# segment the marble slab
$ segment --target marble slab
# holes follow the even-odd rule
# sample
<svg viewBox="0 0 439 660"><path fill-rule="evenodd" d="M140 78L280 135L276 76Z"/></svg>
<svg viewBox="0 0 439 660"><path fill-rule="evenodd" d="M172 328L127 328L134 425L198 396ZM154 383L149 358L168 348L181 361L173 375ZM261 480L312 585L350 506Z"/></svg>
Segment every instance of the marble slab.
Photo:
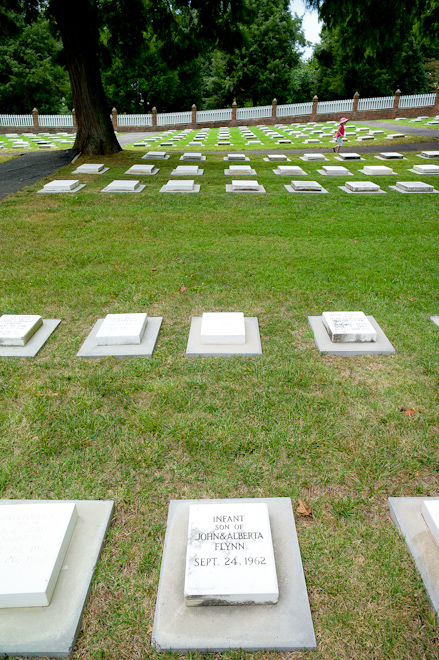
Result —
<svg viewBox="0 0 439 660"><path fill-rule="evenodd" d="M353 175L348 169L342 166L323 166L323 168L318 170L319 173L324 176L349 176Z"/></svg>
<svg viewBox="0 0 439 660"><path fill-rule="evenodd" d="M405 138L406 136L405 134L401 133L396 133L392 134L388 134L385 139L392 139Z"/></svg>
<svg viewBox="0 0 439 660"><path fill-rule="evenodd" d="M430 320L438 326L439 326L439 316L432 316L431 315Z"/></svg>
<svg viewBox="0 0 439 660"><path fill-rule="evenodd" d="M405 160L404 155L397 152L381 152L379 155L374 157L381 160L390 160L394 159L396 160L403 159Z"/></svg>
<svg viewBox="0 0 439 660"><path fill-rule="evenodd" d="M0 506L20 506L24 504L31 506L64 504L75 505L77 512L77 520L50 603L47 607L8 607L0 610L0 655L27 657L70 658L73 652L80 629L82 613L89 595L91 583L111 517L114 503L110 501L59 501L55 500L47 501L0 500Z"/></svg>
<svg viewBox="0 0 439 660"><path fill-rule="evenodd" d="M107 314L104 320L96 334L96 342L98 346L131 345L138 345L141 343L148 321L147 313L129 313L127 314Z"/></svg>
<svg viewBox="0 0 439 660"><path fill-rule="evenodd" d="M428 499L424 499L422 506L421 512L424 519L435 541L437 546L439 547L439 501L432 501Z"/></svg>
<svg viewBox="0 0 439 660"><path fill-rule="evenodd" d="M396 351L378 324L375 320L373 316L366 316L377 333L377 338L376 342L333 343L330 338L324 325L321 316L309 316L308 320L314 335L314 339L319 352L332 355L350 356L372 354L392 354Z"/></svg>
<svg viewBox="0 0 439 660"><path fill-rule="evenodd" d="M268 154L263 160L266 162L288 162L291 160L286 155L280 154Z"/></svg>
<svg viewBox="0 0 439 660"><path fill-rule="evenodd" d="M230 154L229 154L222 159L225 161L250 161L250 158L245 155L246 154L238 153Z"/></svg>
<svg viewBox="0 0 439 660"><path fill-rule="evenodd" d="M326 161L328 160L324 154L316 153L312 153L314 154L304 154L299 158L302 160L306 162L313 161Z"/></svg>
<svg viewBox="0 0 439 660"><path fill-rule="evenodd" d="M207 156L203 156L201 152L185 152L180 158L181 161L205 161Z"/></svg>
<svg viewBox="0 0 439 660"><path fill-rule="evenodd" d="M218 344L224 345L237 344L245 344L246 339L245 330L244 314L241 312L216 312L212 313L203 313L201 324L200 337L201 344L205 345Z"/></svg>
<svg viewBox="0 0 439 660"><path fill-rule="evenodd" d="M252 167L248 165L237 165L231 164L228 169L224 169L224 174L232 176L233 175L255 175L256 171Z"/></svg>
<svg viewBox="0 0 439 660"><path fill-rule="evenodd" d="M373 166L368 165L363 167L360 172L366 175L373 176L396 175L396 174L391 167L383 166L377 166L373 165Z"/></svg>
<svg viewBox="0 0 439 660"><path fill-rule="evenodd" d="M162 317L148 317L148 321L142 338L140 344L121 345L98 345L96 335L105 319L99 319L94 326L78 352L76 357L91 358L98 358L108 356L113 356L118 358L135 357L151 357L155 348L162 321Z"/></svg>
<svg viewBox="0 0 439 660"><path fill-rule="evenodd" d="M261 650L290 651L316 648L316 642L290 498L244 498L242 499L170 501L169 511L152 634L152 646L159 652L185 653L195 651L220 653L235 649L251 652ZM233 605L213 607L187 607L184 603L185 560L190 506L241 504L265 503L268 509L279 589L279 599L276 604L258 605Z"/></svg>
<svg viewBox="0 0 439 660"><path fill-rule="evenodd" d="M124 174L131 175L154 175L158 173L160 169L150 164L141 165L143 164L135 164L128 169Z"/></svg>
<svg viewBox="0 0 439 660"><path fill-rule="evenodd" d="M200 190L200 184L195 184L194 180L170 180L158 191L161 193L198 193Z"/></svg>
<svg viewBox="0 0 439 660"><path fill-rule="evenodd" d="M143 157L142 155L142 159L149 160L147 159L156 160L166 160L170 158L170 154L168 154L164 151L148 151Z"/></svg>
<svg viewBox="0 0 439 660"><path fill-rule="evenodd" d="M421 182L411 181L405 182L397 182L395 186L390 186L390 188L399 192L406 193L432 193L437 192L432 185Z"/></svg>
<svg viewBox="0 0 439 660"><path fill-rule="evenodd" d="M291 193L304 193L309 194L315 193L319 194L324 193L328 193L328 191L321 186L322 185L315 181L296 181L292 180L290 185L286 185L284 186L287 191Z"/></svg>
<svg viewBox="0 0 439 660"><path fill-rule="evenodd" d="M415 164L410 171L417 174L430 175L435 175L439 174L439 165L433 164Z"/></svg>
<svg viewBox="0 0 439 660"><path fill-rule="evenodd" d="M0 346L25 346L29 340L43 324L42 316L36 315L23 315L5 314L0 317Z"/></svg>
<svg viewBox="0 0 439 660"><path fill-rule="evenodd" d="M42 189L37 191L37 193L75 193L82 189L87 184L80 184L78 180L54 180L44 185Z"/></svg>
<svg viewBox="0 0 439 660"><path fill-rule="evenodd" d="M74 503L57 503L53 504L28 504L0 506L0 608L29 607L36 607L49 605L77 519L76 507Z"/></svg>
<svg viewBox="0 0 439 660"><path fill-rule="evenodd" d="M258 182L254 180L233 180L231 185L226 185L226 192L237 193L266 193L264 186L258 184Z"/></svg>
<svg viewBox="0 0 439 660"><path fill-rule="evenodd" d="M439 151L430 151L426 150L428 151L422 151L420 155L420 157L427 158L439 158Z"/></svg>
<svg viewBox="0 0 439 660"><path fill-rule="evenodd" d="M379 185L369 181L355 181L351 182L346 182L344 186L339 186L339 189L349 194L387 194L380 187Z"/></svg>
<svg viewBox="0 0 439 660"><path fill-rule="evenodd" d="M193 166L186 166L178 165L175 169L171 171L171 176L198 176L204 174L204 169L201 169L197 166L191 165Z"/></svg>
<svg viewBox="0 0 439 660"><path fill-rule="evenodd" d="M54 331L61 321L60 319L43 319L42 325L29 339L24 346L10 346L0 345L0 357L35 357L50 336Z"/></svg>
<svg viewBox="0 0 439 660"><path fill-rule="evenodd" d="M346 153L339 153L335 158L339 160L364 160L361 156L360 154L354 153L344 152Z"/></svg>
<svg viewBox="0 0 439 660"><path fill-rule="evenodd" d="M354 311L352 312L323 312L322 317L322 321L332 342L344 343L347 342L376 342L378 334L364 313L360 311Z"/></svg>
<svg viewBox="0 0 439 660"><path fill-rule="evenodd" d="M141 185L139 180L114 180L99 192L106 193L140 193L145 187L145 185Z"/></svg>
<svg viewBox="0 0 439 660"><path fill-rule="evenodd" d="M71 174L103 174L110 169L103 164L97 164L85 163L76 168Z"/></svg>
<svg viewBox="0 0 439 660"><path fill-rule="evenodd" d="M257 317L244 317L245 331L245 343L229 344L220 343L218 344L203 344L201 338L201 333L202 317L196 317L191 319L191 324L186 351L186 357L204 356L219 357L229 357L233 355L262 355L262 350Z"/></svg>
<svg viewBox="0 0 439 660"><path fill-rule="evenodd" d="M272 170L275 174L283 176L287 175L294 176L307 176L307 172L306 172L299 166L282 165L278 165L276 169Z"/></svg>

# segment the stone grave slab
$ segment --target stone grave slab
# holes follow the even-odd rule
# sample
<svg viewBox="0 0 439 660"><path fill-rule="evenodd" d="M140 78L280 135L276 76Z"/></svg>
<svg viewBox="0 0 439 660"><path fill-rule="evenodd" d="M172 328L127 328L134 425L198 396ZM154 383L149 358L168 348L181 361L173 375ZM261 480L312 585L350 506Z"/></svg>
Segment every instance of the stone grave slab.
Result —
<svg viewBox="0 0 439 660"><path fill-rule="evenodd" d="M80 184L78 180L54 180L44 185L42 189L37 191L37 193L49 193L53 194L60 193L75 193L82 189L87 184Z"/></svg>
<svg viewBox="0 0 439 660"><path fill-rule="evenodd" d="M405 134L401 133L396 133L392 134L388 134L385 139L392 139L405 138L406 136Z"/></svg>
<svg viewBox="0 0 439 660"><path fill-rule="evenodd" d="M42 347L61 321L60 319L42 319L42 323L33 334L31 334L24 345L0 345L0 357L34 357ZM20 318L29 318L29 315L3 315L0 320L8 316L12 316L18 318L18 323L13 322L12 326L6 322L6 325L3 326L3 334L7 335L7 327L17 326L21 327ZM11 331L16 334L16 328Z"/></svg>
<svg viewBox="0 0 439 660"><path fill-rule="evenodd" d="M263 185L259 185L256 180L232 180L232 185L226 184L226 192L231 193L266 193L265 189Z"/></svg>
<svg viewBox="0 0 439 660"><path fill-rule="evenodd" d="M228 169L224 169L224 174L230 176L235 175L256 175L256 171L252 167L248 165L239 165L231 164Z"/></svg>
<svg viewBox="0 0 439 660"><path fill-rule="evenodd" d="M349 194L387 194L380 187L379 185L369 181L354 181L350 182L346 182L344 186L339 186L339 189Z"/></svg>
<svg viewBox="0 0 439 660"><path fill-rule="evenodd" d="M405 159L403 155L397 152L382 152L379 155L374 157L381 160L398 159Z"/></svg>
<svg viewBox="0 0 439 660"><path fill-rule="evenodd" d="M427 592L428 597L435 613L439 624L439 548L433 534L432 530L423 514L423 510L426 504L433 510L439 505L439 497L389 497L388 502L391 515L396 526L403 536L411 555L420 574Z"/></svg>
<svg viewBox="0 0 439 660"><path fill-rule="evenodd" d="M198 193L200 190L200 184L195 184L194 180L170 180L158 191L161 193Z"/></svg>
<svg viewBox="0 0 439 660"><path fill-rule="evenodd" d="M350 356L372 354L394 354L395 350L383 331L375 320L373 316L367 316L368 321L370 322L377 334L377 338L375 342L363 342L333 343L331 340L325 327L321 316L309 316L308 320L314 335L315 342L319 352L332 355Z"/></svg>
<svg viewBox="0 0 439 660"><path fill-rule="evenodd" d="M175 169L171 171L171 176L198 176L204 174L204 169L201 169L197 166L191 165L193 166L184 166L178 165Z"/></svg>
<svg viewBox="0 0 439 660"><path fill-rule="evenodd" d="M78 352L76 357L91 358L98 358L108 356L113 356L118 358L133 357L151 357L155 348L163 317L148 317L148 321L139 344L123 344L99 345L96 336L105 319L99 319L94 326Z"/></svg>
<svg viewBox="0 0 439 660"><path fill-rule="evenodd" d="M303 144L320 143L321 143L321 141L320 139L312 138L308 138L310 139L305 139L303 142Z"/></svg>
<svg viewBox="0 0 439 660"><path fill-rule="evenodd" d="M213 313L203 313L201 324L200 337L201 344L205 345L216 344L222 344L226 345L233 344L245 344L246 339L245 330L244 314L241 312L215 312Z"/></svg>
<svg viewBox="0 0 439 660"><path fill-rule="evenodd" d="M168 154L164 151L149 151L141 158L146 160L150 159L155 160L166 160L170 158L170 155Z"/></svg>
<svg viewBox="0 0 439 660"><path fill-rule="evenodd" d="M375 139L373 135L364 135L362 136L358 136L357 140L358 139L360 141L366 141L373 140Z"/></svg>
<svg viewBox="0 0 439 660"><path fill-rule="evenodd" d="M219 605L245 605L274 604L278 602L279 593L268 510L265 502L254 503L212 504L189 505L189 515L184 592L185 605L191 607Z"/></svg>
<svg viewBox="0 0 439 660"><path fill-rule="evenodd" d="M5 314L0 317L0 346L25 346L29 340L43 324L42 316L36 315L19 315Z"/></svg>
<svg viewBox="0 0 439 660"><path fill-rule="evenodd" d="M99 192L106 193L140 193L145 187L145 185L141 185L139 180L114 180Z"/></svg>
<svg viewBox="0 0 439 660"><path fill-rule="evenodd" d="M338 154L335 158L339 160L364 160L361 156L361 155L356 153L350 152L351 153L347 152L346 153L342 153Z"/></svg>
<svg viewBox="0 0 439 660"><path fill-rule="evenodd" d="M110 169L103 164L99 164L85 163L77 167L78 168L71 173L73 174L103 174Z"/></svg>
<svg viewBox="0 0 439 660"><path fill-rule="evenodd" d="M99 346L130 345L138 345L141 343L148 321L147 313L135 313L133 314L107 314L104 320L96 334L96 341Z"/></svg>
<svg viewBox="0 0 439 660"><path fill-rule="evenodd" d="M391 167L375 165L368 165L361 168L360 172L366 175L373 176L396 175L396 174Z"/></svg>
<svg viewBox="0 0 439 660"><path fill-rule="evenodd" d="M322 185L315 181L296 181L292 180L290 185L286 185L284 186L287 191L291 193L327 193L328 191L321 186Z"/></svg>
<svg viewBox="0 0 439 660"><path fill-rule="evenodd" d="M111 517L114 502L110 501L64 501L0 500L0 508L21 507L56 507L63 505L76 508L77 518L61 567L54 591L49 605L34 607L5 607L0 610L0 654L11 656L63 657L68 659L72 655L80 628L82 613L88 598L91 582ZM41 525L38 545L33 541L35 554L26 556L29 567L46 542L45 531L50 525L49 520L41 520ZM18 519L22 514L17 513L14 518ZM3 538L2 534L2 548L4 553ZM6 517L11 517L7 512Z"/></svg>
<svg viewBox="0 0 439 660"><path fill-rule="evenodd" d="M128 169L124 174L133 175L154 175L159 172L159 168L157 168L153 165L149 164L135 164Z"/></svg>
<svg viewBox="0 0 439 660"><path fill-rule="evenodd" d="M439 326L439 316L432 316L431 315L430 320L438 326Z"/></svg>
<svg viewBox="0 0 439 660"><path fill-rule="evenodd" d="M181 161L205 161L207 156L203 156L201 152L185 152L180 158Z"/></svg>
<svg viewBox="0 0 439 660"><path fill-rule="evenodd" d="M225 161L240 161L238 162L245 161L250 161L250 158L245 155L246 154L239 153L235 153L233 154L229 154L222 159Z"/></svg>
<svg viewBox="0 0 439 660"><path fill-rule="evenodd" d="M279 139L278 141L277 139L277 144L291 144L291 140L287 139Z"/></svg>
<svg viewBox="0 0 439 660"><path fill-rule="evenodd" d="M36 607L49 605L77 519L76 507L74 503L54 503L53 505L41 504L4 505L0 507L0 609L20 607Z"/></svg>
<svg viewBox="0 0 439 660"><path fill-rule="evenodd" d="M322 315L322 321L332 342L336 343L355 342L376 342L378 334L364 313L359 311L353 312L324 312Z"/></svg>
<svg viewBox="0 0 439 660"><path fill-rule="evenodd" d="M192 318L186 351L186 357L204 356L219 357L229 357L233 355L262 355L262 350L257 317L244 317L245 335L245 343L228 344L224 343L210 344L203 343L201 334L202 324L202 317Z"/></svg>
<svg viewBox="0 0 439 660"><path fill-rule="evenodd" d="M417 174L430 175L439 175L439 165L433 164L415 164L410 171Z"/></svg>
<svg viewBox="0 0 439 660"><path fill-rule="evenodd" d="M289 162L290 160L286 155L282 154L268 154L263 160L266 162L284 162L288 161Z"/></svg>
<svg viewBox="0 0 439 660"><path fill-rule="evenodd" d="M286 176L284 175L297 176L309 176L300 166L284 165L278 165L276 169L272 171L277 175Z"/></svg>
<svg viewBox="0 0 439 660"><path fill-rule="evenodd" d="M300 156L301 160L308 161L326 161L328 160L324 154L316 153L311 153L307 154L303 154L303 156Z"/></svg>
<svg viewBox="0 0 439 660"><path fill-rule="evenodd" d="M261 650L289 651L316 648L316 643L290 498L244 498L223 500L191 500L170 502L152 636L152 646L159 652L183 653L192 651L221 653L233 649L254 652ZM184 602L185 563L190 506L240 506L247 504L267 504L279 589L279 601L275 604L187 607ZM227 551L220 551L222 557L228 555ZM223 568L236 569L233 564ZM226 557L233 561L234 553Z"/></svg>
<svg viewBox="0 0 439 660"><path fill-rule="evenodd" d="M439 158L439 151L422 151L421 154L419 154L420 157L425 158Z"/></svg>
<svg viewBox="0 0 439 660"><path fill-rule="evenodd" d="M395 186L390 186L391 189L403 193L419 193L423 194L428 193L433 193L437 192L432 185L422 182L410 181L405 182L397 182Z"/></svg>
<svg viewBox="0 0 439 660"><path fill-rule="evenodd" d="M322 169L317 170L321 175L326 176L353 176L353 174L346 168L342 166L323 166Z"/></svg>

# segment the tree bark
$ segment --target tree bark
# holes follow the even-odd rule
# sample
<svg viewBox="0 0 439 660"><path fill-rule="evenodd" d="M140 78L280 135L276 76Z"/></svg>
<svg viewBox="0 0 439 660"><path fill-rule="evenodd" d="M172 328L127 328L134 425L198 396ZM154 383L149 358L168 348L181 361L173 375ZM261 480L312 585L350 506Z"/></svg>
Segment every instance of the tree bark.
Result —
<svg viewBox="0 0 439 660"><path fill-rule="evenodd" d="M111 154L122 150L115 135L101 80L99 61L97 53L98 45L98 33L93 0L51 0L49 8L59 27L64 47L67 69L69 74L76 117L77 129L75 148L84 154L95 155Z"/></svg>

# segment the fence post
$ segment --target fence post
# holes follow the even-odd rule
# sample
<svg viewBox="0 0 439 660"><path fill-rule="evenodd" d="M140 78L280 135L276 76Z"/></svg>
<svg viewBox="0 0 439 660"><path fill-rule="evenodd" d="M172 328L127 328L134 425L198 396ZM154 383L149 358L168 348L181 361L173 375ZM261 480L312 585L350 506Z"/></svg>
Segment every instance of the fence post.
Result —
<svg viewBox="0 0 439 660"><path fill-rule="evenodd" d="M72 116L73 128L75 129L77 128L76 117L76 112L74 108L72 110Z"/></svg>
<svg viewBox="0 0 439 660"><path fill-rule="evenodd" d="M237 109L237 104L235 99L232 103L232 116L231 121L236 123Z"/></svg>
<svg viewBox="0 0 439 660"><path fill-rule="evenodd" d="M275 97L272 101L272 118L276 118L277 116L277 100Z"/></svg>
<svg viewBox="0 0 439 660"><path fill-rule="evenodd" d="M192 128L196 128L197 120L197 108L196 104L193 104L191 108L192 114Z"/></svg>
<svg viewBox="0 0 439 660"><path fill-rule="evenodd" d="M35 107L32 111L33 123L34 128L39 128L39 114L37 109Z"/></svg>
<svg viewBox="0 0 439 660"><path fill-rule="evenodd" d="M398 88L395 93L394 99L393 112L393 118L395 118L397 114L399 106L400 98L401 94L402 94L400 90Z"/></svg>
<svg viewBox="0 0 439 660"><path fill-rule="evenodd" d="M152 113L152 125L153 127L157 127L157 108L154 106L151 111Z"/></svg>
<svg viewBox="0 0 439 660"><path fill-rule="evenodd" d="M117 129L117 109L114 107L113 106L111 113L112 125L115 132Z"/></svg>
<svg viewBox="0 0 439 660"><path fill-rule="evenodd" d="M353 103L352 118L356 115L358 108L358 104L360 96L358 92L359 91L356 91L353 97Z"/></svg>
<svg viewBox="0 0 439 660"><path fill-rule="evenodd" d="M316 94L313 98L312 112L312 116L316 117L314 116L317 114L317 110L318 102L319 100L317 95Z"/></svg>

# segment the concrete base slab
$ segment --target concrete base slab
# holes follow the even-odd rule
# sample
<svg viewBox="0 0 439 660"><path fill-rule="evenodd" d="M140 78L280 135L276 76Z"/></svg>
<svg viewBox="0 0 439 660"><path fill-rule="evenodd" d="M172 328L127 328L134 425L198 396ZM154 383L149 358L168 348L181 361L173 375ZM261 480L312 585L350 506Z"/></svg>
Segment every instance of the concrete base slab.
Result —
<svg viewBox="0 0 439 660"><path fill-rule="evenodd" d="M151 156L146 154L140 158L147 160L166 160L170 158L170 154L168 154L164 156Z"/></svg>
<svg viewBox="0 0 439 660"><path fill-rule="evenodd" d="M411 168L411 169L406 170L417 175L426 176L438 176L439 174L439 172L419 172Z"/></svg>
<svg viewBox="0 0 439 660"><path fill-rule="evenodd" d="M81 618L89 593L92 579L111 517L114 503L110 501L70 501L76 503L78 515L76 524L50 604L46 607L8 608L1 609L0 624L0 655L31 657L69 658L72 655L80 628ZM0 500L0 505L61 502L59 500L45 501Z"/></svg>
<svg viewBox="0 0 439 660"><path fill-rule="evenodd" d="M382 161L395 161L406 160L408 159L404 157L402 158L384 158L383 156L379 156L375 155L374 158L375 158Z"/></svg>
<svg viewBox="0 0 439 660"><path fill-rule="evenodd" d="M140 176L146 176L153 175L157 174L160 170L159 168L152 168L154 169L150 172L130 172L129 170L124 173L125 175Z"/></svg>
<svg viewBox="0 0 439 660"><path fill-rule="evenodd" d="M284 187L289 193L310 194L317 194L328 193L327 189L322 188L321 190L310 191L312 190L304 191L300 191L296 190L290 185L284 185Z"/></svg>
<svg viewBox="0 0 439 660"><path fill-rule="evenodd" d="M75 189L71 190L63 190L65 191L57 190L50 190L52 191L42 189L37 191L37 194L72 194L76 193L80 190L86 186L86 184L79 184Z"/></svg>
<svg viewBox="0 0 439 660"><path fill-rule="evenodd" d="M234 190L232 185L230 184L226 184L225 188L227 193L248 194L254 194L265 193L266 191L263 185L259 185L259 186L258 190Z"/></svg>
<svg viewBox="0 0 439 660"><path fill-rule="evenodd" d="M198 158L190 158L182 156L181 156L179 160L181 161L192 162L206 161L206 156L202 156Z"/></svg>
<svg viewBox="0 0 439 660"><path fill-rule="evenodd" d="M431 315L430 320L438 326L439 326L439 316L432 316Z"/></svg>
<svg viewBox="0 0 439 660"><path fill-rule="evenodd" d="M345 172L338 174L330 174L326 173L323 169L318 169L317 171L323 176L333 177L337 177L342 176L342 177L347 176L353 176L353 173L349 172Z"/></svg>
<svg viewBox="0 0 439 660"><path fill-rule="evenodd" d="M275 163L280 163L291 162L291 159L289 158L288 157L283 160L272 160L266 157L262 159L264 162Z"/></svg>
<svg viewBox="0 0 439 660"><path fill-rule="evenodd" d="M192 317L186 352L187 357L203 356L216 357L230 357L234 355L262 355L262 348L257 317L244 317L246 340L245 344L226 345L222 344L201 344L201 325L202 317Z"/></svg>
<svg viewBox="0 0 439 660"><path fill-rule="evenodd" d="M359 192L350 190L345 186L338 186L339 189L349 194L357 194L362 195L367 194L365 195L382 194L387 194L384 190L362 191Z"/></svg>
<svg viewBox="0 0 439 660"><path fill-rule="evenodd" d="M395 186L389 186L389 188L403 194L422 194L422 195L426 194L439 193L439 191L434 189L431 191L423 191L425 192L417 191L408 191L402 190L398 188Z"/></svg>
<svg viewBox="0 0 439 660"><path fill-rule="evenodd" d="M291 651L316 648L316 643L292 508L290 498L244 498L223 500L191 500L170 502L152 636L152 644L158 652L172 652L185 653L195 651L221 653L233 648L251 652L262 650ZM268 507L279 588L279 602L273 605L238 605L187 607L184 603L184 581L189 509L190 504L202 504L207 503L242 503L265 502Z"/></svg>
<svg viewBox="0 0 439 660"><path fill-rule="evenodd" d="M377 333L377 342L363 342L335 343L330 340L328 333L323 324L322 316L309 316L308 320L314 335L315 342L318 349L321 353L326 353L330 355L350 356L376 354L392 354L396 351L372 315L367 317Z"/></svg>
<svg viewBox="0 0 439 660"><path fill-rule="evenodd" d="M124 345L98 345L96 339L96 334L103 323L104 319L99 319L82 345L76 357L93 358L98 358L108 356L113 356L118 358L133 357L151 357L157 340L163 317L148 317L148 322L142 340L140 344Z"/></svg>
<svg viewBox="0 0 439 660"><path fill-rule="evenodd" d="M173 193L184 194L199 193L200 191L200 184L195 184L193 189L191 190L169 190L165 184L160 190L159 192L162 193L168 193L175 194Z"/></svg>
<svg viewBox="0 0 439 660"><path fill-rule="evenodd" d="M36 355L59 324L62 319L45 319L42 326L37 331L29 340L25 346L0 346L0 357L35 357Z"/></svg>
<svg viewBox="0 0 439 660"><path fill-rule="evenodd" d="M327 161L330 159L326 158L327 157L317 159L307 158L305 156L301 156L299 157L302 161L307 162L318 162Z"/></svg>
<svg viewBox="0 0 439 660"><path fill-rule="evenodd" d="M230 159L226 156L222 158L224 159L222 160L234 163L238 163L248 161L250 161L250 158L246 156L245 159L236 159L230 158Z"/></svg>
<svg viewBox="0 0 439 660"><path fill-rule="evenodd" d="M118 194L133 194L142 192L145 187L146 187L144 183L143 185L139 185L135 190L118 190L108 189L108 186L103 189L100 191L101 193Z"/></svg>
<svg viewBox="0 0 439 660"><path fill-rule="evenodd" d="M439 497L389 497L388 502L393 521L404 537L406 543L424 583L430 601L439 620L439 548L435 541L421 512L423 502L439 500Z"/></svg>
<svg viewBox="0 0 439 660"><path fill-rule="evenodd" d="M194 172L190 174L186 174L178 172L175 168L174 170L171 171L170 175L173 176L179 176L183 177L190 176L199 176L204 174L204 169L199 169L199 171L198 172Z"/></svg>

